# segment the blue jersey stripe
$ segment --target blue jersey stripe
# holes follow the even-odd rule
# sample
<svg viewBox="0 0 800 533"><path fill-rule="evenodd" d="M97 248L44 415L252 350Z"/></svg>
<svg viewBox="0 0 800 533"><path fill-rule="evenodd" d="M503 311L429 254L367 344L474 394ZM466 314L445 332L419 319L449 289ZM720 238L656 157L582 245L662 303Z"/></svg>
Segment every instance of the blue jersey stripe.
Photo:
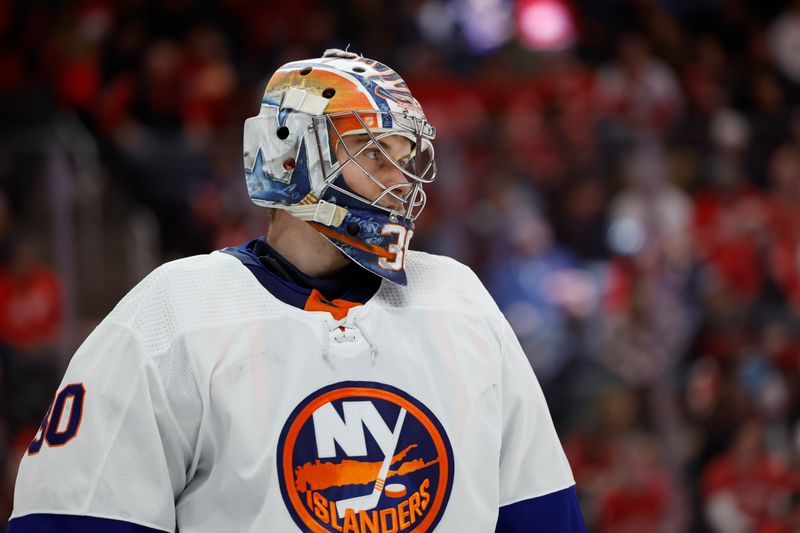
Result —
<svg viewBox="0 0 800 533"><path fill-rule="evenodd" d="M531 499L500 507L495 533L585 533L586 529L577 498L575 485L566 489Z"/></svg>
<svg viewBox="0 0 800 533"><path fill-rule="evenodd" d="M123 521L111 519L85 516L50 514L33 514L12 519L9 523L5 533L52 533L56 532L63 533L165 533L165 531Z"/></svg>

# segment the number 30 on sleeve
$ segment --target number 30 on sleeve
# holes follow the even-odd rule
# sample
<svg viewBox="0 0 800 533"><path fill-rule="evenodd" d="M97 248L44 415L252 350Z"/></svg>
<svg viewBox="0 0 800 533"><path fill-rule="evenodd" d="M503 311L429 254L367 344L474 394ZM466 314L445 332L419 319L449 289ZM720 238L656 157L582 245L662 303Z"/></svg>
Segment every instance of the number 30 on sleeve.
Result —
<svg viewBox="0 0 800 533"><path fill-rule="evenodd" d="M65 445L77 435L81 423L86 389L82 383L75 383L67 385L60 390L50 407L34 439L28 447L28 455L38 454L45 440L49 447L57 447Z"/></svg>

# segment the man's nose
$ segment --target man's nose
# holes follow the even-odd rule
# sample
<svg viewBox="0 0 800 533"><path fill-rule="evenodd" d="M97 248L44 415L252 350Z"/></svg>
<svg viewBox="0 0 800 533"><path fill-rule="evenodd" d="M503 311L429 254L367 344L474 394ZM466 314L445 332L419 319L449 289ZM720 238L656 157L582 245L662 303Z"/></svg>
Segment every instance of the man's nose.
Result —
<svg viewBox="0 0 800 533"><path fill-rule="evenodd" d="M386 188L397 186L401 189L406 185L410 185L409 181L405 174L397 167L393 164L389 163L383 173L381 181Z"/></svg>

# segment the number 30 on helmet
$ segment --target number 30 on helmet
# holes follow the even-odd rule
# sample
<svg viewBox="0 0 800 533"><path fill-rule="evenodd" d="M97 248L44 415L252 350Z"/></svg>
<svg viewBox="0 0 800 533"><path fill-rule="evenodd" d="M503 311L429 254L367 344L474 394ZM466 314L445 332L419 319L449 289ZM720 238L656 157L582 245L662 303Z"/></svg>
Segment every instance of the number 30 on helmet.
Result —
<svg viewBox="0 0 800 533"><path fill-rule="evenodd" d="M320 58L292 62L280 67L270 79L264 92L259 115L246 120L244 130L244 158L245 174L250 197L257 205L286 210L294 216L308 222L353 261L370 271L397 284L407 284L403 263L416 219L426 204L423 185L432 181L436 174L433 144L435 130L427 121L421 107L398 74L383 64L346 51L331 49ZM405 176L402 191L395 186L387 186L360 165L356 158L365 151L378 149ZM380 187L378 198L366 198L350 189L342 176L344 165L355 165ZM391 135L399 135L409 139L413 147L410 159L399 163L387 154L380 140ZM345 156L337 158L337 147L346 135L368 135L366 142L353 151L343 144ZM392 197L391 208L379 203L383 197Z"/></svg>

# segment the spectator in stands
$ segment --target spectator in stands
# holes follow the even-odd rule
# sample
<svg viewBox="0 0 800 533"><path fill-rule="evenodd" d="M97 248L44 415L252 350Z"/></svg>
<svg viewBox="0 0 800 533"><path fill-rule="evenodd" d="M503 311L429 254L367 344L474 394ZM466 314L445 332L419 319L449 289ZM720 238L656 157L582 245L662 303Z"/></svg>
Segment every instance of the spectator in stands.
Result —
<svg viewBox="0 0 800 533"><path fill-rule="evenodd" d="M742 424L728 451L711 462L703 473L702 480L705 513L712 528L719 533L734 533L754 531L773 520L789 503L792 489L790 472L777 459L769 454L765 446L764 424L757 420L749 420Z"/></svg>
<svg viewBox="0 0 800 533"><path fill-rule="evenodd" d="M629 34L620 39L616 60L611 64L604 67L598 72L598 99L599 110L613 125L616 130L626 139L641 135L660 135L669 131L674 124L683 106L683 99L676 76L670 68L652 55L647 41L641 35Z"/></svg>
<svg viewBox="0 0 800 533"><path fill-rule="evenodd" d="M32 355L51 351L56 347L60 333L62 300L60 278L54 270L40 261L34 242L22 236L13 244L9 264L0 270L0 342L12 347L20 352Z"/></svg>

